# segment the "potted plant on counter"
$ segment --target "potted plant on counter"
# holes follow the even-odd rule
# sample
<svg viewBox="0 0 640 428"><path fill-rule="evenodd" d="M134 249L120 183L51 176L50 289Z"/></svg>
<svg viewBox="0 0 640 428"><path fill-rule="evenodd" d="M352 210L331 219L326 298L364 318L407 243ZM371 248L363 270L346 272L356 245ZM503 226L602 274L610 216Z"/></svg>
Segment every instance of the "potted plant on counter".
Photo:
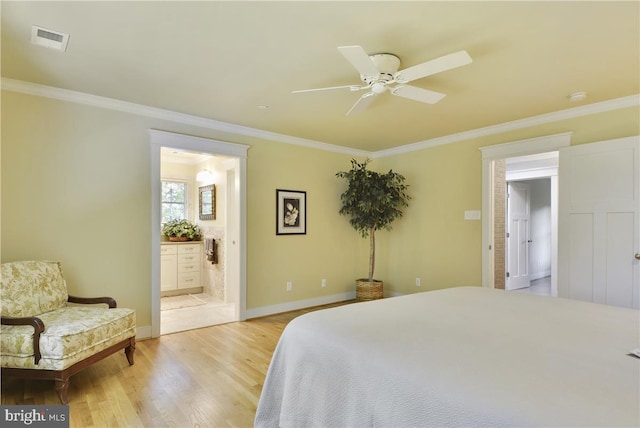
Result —
<svg viewBox="0 0 640 428"><path fill-rule="evenodd" d="M356 300L361 301L378 299L383 297L383 282L373 278L375 265L375 231L382 229L390 230L392 222L403 215L402 209L408 206L408 202L411 198L406 192L408 186L404 184L405 178L401 175L391 170L384 174L373 171L367 169L368 159L361 163L352 158L350 171L337 172L336 177L347 179L348 187L341 197L342 205L338 213L348 216L351 226L360 233L363 238L369 237L370 243L368 279L356 279Z"/></svg>
<svg viewBox="0 0 640 428"><path fill-rule="evenodd" d="M162 230L163 235L167 236L170 241L190 241L199 239L201 234L199 226L189 220L183 219L176 219L168 222L163 225Z"/></svg>

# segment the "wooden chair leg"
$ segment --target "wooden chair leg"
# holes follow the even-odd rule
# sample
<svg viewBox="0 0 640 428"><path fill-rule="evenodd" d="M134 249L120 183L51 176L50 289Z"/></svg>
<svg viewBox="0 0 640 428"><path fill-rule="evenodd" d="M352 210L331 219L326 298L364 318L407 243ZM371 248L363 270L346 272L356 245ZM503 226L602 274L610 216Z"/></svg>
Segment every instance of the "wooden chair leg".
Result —
<svg viewBox="0 0 640 428"><path fill-rule="evenodd" d="M70 383L68 377L64 377L61 379L55 379L55 388L61 402L64 405L68 404L68 391Z"/></svg>
<svg viewBox="0 0 640 428"><path fill-rule="evenodd" d="M129 363L129 365L133 365L134 363L135 342L135 338L132 338L129 346L126 347L125 350L126 357Z"/></svg>

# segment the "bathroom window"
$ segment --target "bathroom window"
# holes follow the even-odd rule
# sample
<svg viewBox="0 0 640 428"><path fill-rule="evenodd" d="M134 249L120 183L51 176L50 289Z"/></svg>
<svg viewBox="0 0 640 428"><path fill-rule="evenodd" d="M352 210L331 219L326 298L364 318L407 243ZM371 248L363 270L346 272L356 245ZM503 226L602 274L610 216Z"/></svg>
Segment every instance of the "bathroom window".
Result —
<svg viewBox="0 0 640 428"><path fill-rule="evenodd" d="M177 219L186 219L187 203L187 182L171 181L162 181L162 223Z"/></svg>

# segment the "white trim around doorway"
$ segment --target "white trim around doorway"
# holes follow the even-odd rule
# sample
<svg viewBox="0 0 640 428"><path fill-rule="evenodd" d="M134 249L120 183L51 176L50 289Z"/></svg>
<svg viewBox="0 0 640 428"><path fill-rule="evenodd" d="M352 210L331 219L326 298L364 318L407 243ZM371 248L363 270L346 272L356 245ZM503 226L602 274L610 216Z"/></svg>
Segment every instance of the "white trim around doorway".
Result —
<svg viewBox="0 0 640 428"><path fill-rule="evenodd" d="M482 209L485 214L482 218L482 287L494 288L494 226L493 194L494 166L495 160L555 151L561 148L570 146L571 132L562 133L490 146L481 147L482 157ZM557 242L552 250L552 272L556 266L555 273L557 275ZM552 198L557 196L557 183L554 178L552 185Z"/></svg>
<svg viewBox="0 0 640 428"><path fill-rule="evenodd" d="M225 156L237 159L236 183L234 187L238 216L238 222L237 251L224 252L227 254L236 254L238 260L229 264L237 267L238 271L233 274L239 282L239 295L237 311L239 320L246 320L246 169L247 151L251 146L214 140L205 138L151 129L149 130L151 149L151 295L151 337L160 337L160 226L161 222L160 209L161 188L160 169L160 147L169 147L214 155Z"/></svg>

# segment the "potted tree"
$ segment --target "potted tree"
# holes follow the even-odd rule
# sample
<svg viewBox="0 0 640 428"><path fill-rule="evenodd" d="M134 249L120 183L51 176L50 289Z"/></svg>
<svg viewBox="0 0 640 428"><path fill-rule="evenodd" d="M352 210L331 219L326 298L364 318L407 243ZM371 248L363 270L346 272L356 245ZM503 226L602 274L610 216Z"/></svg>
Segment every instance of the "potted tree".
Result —
<svg viewBox="0 0 640 428"><path fill-rule="evenodd" d="M200 230L198 225L186 219L176 219L168 222L163 225L162 230L162 234L168 237L170 241L190 241L199 239L200 235Z"/></svg>
<svg viewBox="0 0 640 428"><path fill-rule="evenodd" d="M408 206L408 202L411 198L406 192L408 186L404 184L405 178L401 175L391 170L384 174L367 169L369 158L361 163L352 158L350 171L337 172L336 177L347 179L348 187L341 196L342 205L339 211L340 214L348 216L351 226L365 238L369 237L370 245L368 278L356 280L356 297L358 301L379 299L383 297L383 282L373 278L375 265L375 231L382 229L390 230L392 222L403 215L402 209Z"/></svg>

